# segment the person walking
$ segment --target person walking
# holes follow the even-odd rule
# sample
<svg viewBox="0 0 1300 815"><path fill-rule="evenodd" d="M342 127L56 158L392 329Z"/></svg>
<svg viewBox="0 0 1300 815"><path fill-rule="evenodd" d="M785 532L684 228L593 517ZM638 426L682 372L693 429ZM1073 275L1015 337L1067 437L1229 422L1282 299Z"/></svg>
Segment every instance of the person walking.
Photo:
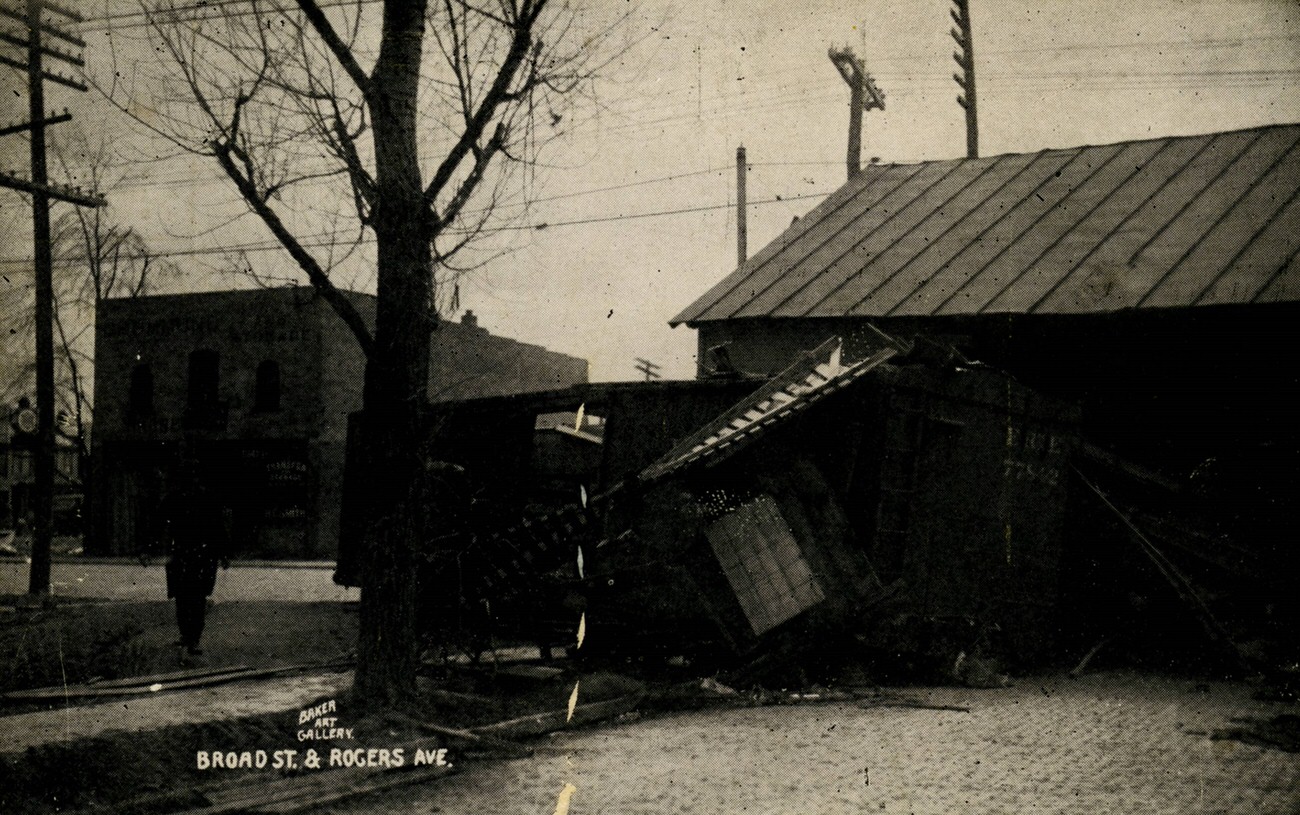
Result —
<svg viewBox="0 0 1300 815"><path fill-rule="evenodd" d="M181 645L192 655L202 654L200 643L205 625L207 600L214 590L218 566L229 568L230 548L222 507L205 488L196 472L188 470L182 473L178 486L163 499L161 511L162 528L168 556L166 571L168 597L174 600Z"/></svg>

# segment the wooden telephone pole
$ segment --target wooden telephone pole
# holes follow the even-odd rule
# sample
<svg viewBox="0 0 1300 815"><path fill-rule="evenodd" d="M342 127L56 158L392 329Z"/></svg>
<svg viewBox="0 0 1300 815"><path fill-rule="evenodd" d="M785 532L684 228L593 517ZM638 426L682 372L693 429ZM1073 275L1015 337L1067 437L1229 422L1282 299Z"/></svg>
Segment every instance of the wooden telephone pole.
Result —
<svg viewBox="0 0 1300 815"><path fill-rule="evenodd" d="M847 47L842 49L831 48L827 54L851 90L850 107L850 118L847 153L847 169L849 178L855 176L861 169L861 135L863 110L885 109L884 95L876 86L865 68L863 60L855 55L852 49Z"/></svg>
<svg viewBox="0 0 1300 815"><path fill-rule="evenodd" d="M964 93L957 95L957 101L965 110L967 137L967 154L969 158L978 158L979 154L973 40L968 0L953 0L956 8L949 11L958 28L950 29L951 35L962 50L953 54L953 58L964 71L960 74L954 73L953 77Z"/></svg>
<svg viewBox="0 0 1300 815"><path fill-rule="evenodd" d="M26 24L27 38L0 32L0 40L27 50L25 61L0 54L0 63L28 72L29 121L0 129L0 136L30 131L30 181L0 168L0 186L29 193L33 202L36 391L38 420L33 503L34 519L29 594L45 594L49 592L53 527L53 502L55 459L55 399L53 358L53 320L54 308L49 208L51 199L94 208L104 203L102 196L48 183L46 160L46 126L71 119L66 109L62 115L45 114L44 84L47 80L84 92L88 88L79 81L44 69L45 57L84 68L82 57L46 44L46 36L84 50L85 42L43 19L43 12L78 22L81 16L46 0L27 0L25 13L0 5L0 16Z"/></svg>
<svg viewBox="0 0 1300 815"><path fill-rule="evenodd" d="M661 375L659 372L660 366L652 361L642 358L635 358L637 363L636 368L637 371L643 373L647 382L653 379L660 379Z"/></svg>

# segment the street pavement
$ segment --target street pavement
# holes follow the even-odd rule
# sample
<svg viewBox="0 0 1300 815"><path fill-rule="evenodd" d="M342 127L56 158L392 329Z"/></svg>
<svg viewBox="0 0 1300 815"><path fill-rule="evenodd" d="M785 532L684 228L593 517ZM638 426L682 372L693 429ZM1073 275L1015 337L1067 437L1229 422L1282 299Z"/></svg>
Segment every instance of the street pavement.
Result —
<svg viewBox="0 0 1300 815"><path fill-rule="evenodd" d="M321 602L343 602L359 600L359 590L336 585L332 580L333 562L278 564L259 563L255 564L233 564L230 569L220 572L213 597L216 602L259 601ZM156 560L146 567L133 560L107 561L100 560L82 561L63 559L52 564L51 593L57 597L90 598L124 601L163 601L167 599L163 560ZM27 590L30 565L15 558L0 562L0 594L24 594Z"/></svg>
<svg viewBox="0 0 1300 815"><path fill-rule="evenodd" d="M855 706L848 703L694 712L557 735L549 748L528 759L487 763L457 762L461 772L436 783L354 800L315 812L353 815L381 811L389 815L425 815L429 813L725 813L947 815L951 813L1238 813L1242 815L1293 815L1300 810L1300 755L1212 737L1239 717L1296 713L1296 706L1254 701L1247 685L1108 672L1072 680L1065 678L1023 679L1007 689L934 688L913 690L931 704L970 708L964 711Z"/></svg>

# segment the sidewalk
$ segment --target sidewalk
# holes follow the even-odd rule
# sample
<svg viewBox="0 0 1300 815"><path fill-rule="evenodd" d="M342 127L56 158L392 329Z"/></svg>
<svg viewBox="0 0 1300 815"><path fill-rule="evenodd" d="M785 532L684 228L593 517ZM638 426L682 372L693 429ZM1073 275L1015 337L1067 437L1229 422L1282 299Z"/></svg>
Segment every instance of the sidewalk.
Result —
<svg viewBox="0 0 1300 815"><path fill-rule="evenodd" d="M359 600L359 589L338 586L332 579L334 564L330 562L266 562L237 562L218 575L214 599L218 602L269 600L299 602L346 602ZM155 560L147 567L134 560L110 559L57 558L51 567L51 592L54 596L131 601L167 601L163 560ZM6 558L0 565L0 594L26 594L30 566L20 558Z"/></svg>
<svg viewBox="0 0 1300 815"><path fill-rule="evenodd" d="M93 705L69 705L58 709L0 717L0 755L22 752L30 747L91 737L113 731L148 731L173 725L226 720L247 716L298 710L324 696L334 696L349 687L352 681L352 671L301 675L246 681L144 696L124 696Z"/></svg>

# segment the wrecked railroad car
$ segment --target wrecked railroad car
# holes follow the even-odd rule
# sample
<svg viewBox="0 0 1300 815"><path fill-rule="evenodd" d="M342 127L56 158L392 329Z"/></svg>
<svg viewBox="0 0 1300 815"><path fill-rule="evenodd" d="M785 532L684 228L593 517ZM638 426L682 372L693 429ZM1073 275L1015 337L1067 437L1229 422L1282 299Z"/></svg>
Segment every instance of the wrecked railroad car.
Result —
<svg viewBox="0 0 1300 815"><path fill-rule="evenodd" d="M602 527L581 500L647 465L665 450L754 389L757 383L740 380L585 384L558 390L442 403L429 407L424 444L429 452L431 473L445 494L441 512L426 548L435 567L422 577L422 595L432 595L426 616L456 630L433 632L454 639L479 635L487 615L494 636L542 637L561 618L565 639L571 641L576 615L549 598L569 599L577 548L585 539L593 549ZM362 440L362 415L350 416L336 583L358 586L358 564L366 511L354 481L363 472L366 448Z"/></svg>
<svg viewBox="0 0 1300 815"><path fill-rule="evenodd" d="M773 379L589 385L545 394L477 400L452 405L430 418L432 450L463 479L470 509L457 519L458 592L469 591L468 606L495 605L494 624L539 639L539 621L553 615L571 633L579 608L587 614L587 651L612 655L682 655L719 666L756 650L765 640L803 630L856 632L869 643L903 620L948 620L999 633L999 646L1028 663L1046 654L1055 630L1067 482L1065 471L1078 414L1072 406L1034 393L1000 373L976 366L911 364L891 346L861 360L844 360L834 339ZM548 433L558 426L588 454L557 463ZM345 544L339 566L345 579L352 559ZM504 618L513 613L534 625L530 632Z"/></svg>

